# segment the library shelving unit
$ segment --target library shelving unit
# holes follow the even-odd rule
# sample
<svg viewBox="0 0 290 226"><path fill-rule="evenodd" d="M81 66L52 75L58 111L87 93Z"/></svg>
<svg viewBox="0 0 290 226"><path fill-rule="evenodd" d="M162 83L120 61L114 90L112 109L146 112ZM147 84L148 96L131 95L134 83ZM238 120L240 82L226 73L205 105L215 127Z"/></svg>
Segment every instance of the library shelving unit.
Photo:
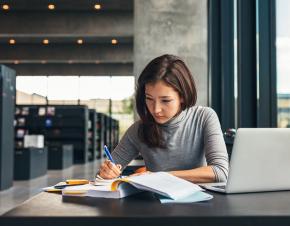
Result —
<svg viewBox="0 0 290 226"><path fill-rule="evenodd" d="M119 137L119 122L111 117L107 115L104 115L104 126L105 130L104 135L104 141L105 143L108 147L110 151L114 151L112 150L117 146Z"/></svg>
<svg viewBox="0 0 290 226"><path fill-rule="evenodd" d="M117 145L119 141L119 121L115 119L111 119L111 137L112 149L114 149Z"/></svg>
<svg viewBox="0 0 290 226"><path fill-rule="evenodd" d="M116 146L118 142L119 127L119 123L118 121L103 113L96 112L94 109L90 109L89 112L88 138L89 154L89 160L100 159L104 157L104 155L103 151L104 145L107 145L109 149L110 150Z"/></svg>
<svg viewBox="0 0 290 226"><path fill-rule="evenodd" d="M105 143L111 152L112 150L111 135L111 120L110 116L106 115L105 116L104 124L105 130L105 134L104 139Z"/></svg>
<svg viewBox="0 0 290 226"><path fill-rule="evenodd" d="M13 184L13 171L14 149L14 130L13 126L14 118L16 90L16 71L4 65L0 65L0 118L0 191L10 188Z"/></svg>
<svg viewBox="0 0 290 226"><path fill-rule="evenodd" d="M119 122L116 120L105 114L97 112L93 109L90 109L89 112L88 138L89 156L89 160L100 159L104 157L103 149L104 145L107 145L110 151L114 149L117 146L119 137Z"/></svg>
<svg viewBox="0 0 290 226"><path fill-rule="evenodd" d="M27 180L35 178L41 176L45 175L47 172L47 150L44 146L44 148L29 148L15 149L14 168L14 179L17 180Z"/></svg>
<svg viewBox="0 0 290 226"><path fill-rule="evenodd" d="M34 178L40 176L45 175L47 171L47 150L44 146L43 148L24 147L24 136L32 133L29 126L33 121L32 115L34 114L35 110L27 106L15 106L15 118L14 122L15 136L15 141L14 164L14 180L26 180Z"/></svg>
<svg viewBox="0 0 290 226"><path fill-rule="evenodd" d="M28 109L25 127L19 131L20 128L16 127L16 135L24 136L26 134L44 134L45 144L48 149L48 158L49 168L55 169L56 168L65 168L72 164L72 158L74 163L85 163L88 158L88 110L87 106L81 105L25 105L17 105L18 108L24 108ZM24 144L20 141L16 139L16 145L20 146Z"/></svg>
<svg viewBox="0 0 290 226"><path fill-rule="evenodd" d="M104 158L105 156L103 151L104 145L108 145L107 146L111 152L117 145L119 140L119 121L103 113L97 112L96 115L96 158L99 159Z"/></svg>
<svg viewBox="0 0 290 226"><path fill-rule="evenodd" d="M96 126L97 114L95 110L93 109L89 109L89 115L88 132L88 157L89 161L93 161L96 159L97 155L96 145L97 141Z"/></svg>
<svg viewBox="0 0 290 226"><path fill-rule="evenodd" d="M105 132L106 134L105 125L105 114L97 112L96 117L96 141L97 139L96 145L97 155L97 159L102 159L104 156L103 148L105 144Z"/></svg>

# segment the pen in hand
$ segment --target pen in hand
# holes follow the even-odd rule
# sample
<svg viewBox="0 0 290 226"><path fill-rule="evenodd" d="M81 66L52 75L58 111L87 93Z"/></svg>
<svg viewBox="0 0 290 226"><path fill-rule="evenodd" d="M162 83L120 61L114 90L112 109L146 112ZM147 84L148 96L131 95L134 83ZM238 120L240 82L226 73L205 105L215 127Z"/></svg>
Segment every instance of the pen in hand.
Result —
<svg viewBox="0 0 290 226"><path fill-rule="evenodd" d="M106 156L111 162L115 164L115 163L111 155L109 150L108 149L106 145L104 145L104 151Z"/></svg>
<svg viewBox="0 0 290 226"><path fill-rule="evenodd" d="M107 146L105 144L104 147L104 151L106 156L108 160L103 163L101 168L99 172L101 177L103 177L107 179L114 178L113 174L114 175L115 173L115 177L120 177L121 171L120 171L122 167L121 166L120 164L116 164L116 163L112 157L110 152ZM105 170L105 168L109 169L109 171L107 170Z"/></svg>

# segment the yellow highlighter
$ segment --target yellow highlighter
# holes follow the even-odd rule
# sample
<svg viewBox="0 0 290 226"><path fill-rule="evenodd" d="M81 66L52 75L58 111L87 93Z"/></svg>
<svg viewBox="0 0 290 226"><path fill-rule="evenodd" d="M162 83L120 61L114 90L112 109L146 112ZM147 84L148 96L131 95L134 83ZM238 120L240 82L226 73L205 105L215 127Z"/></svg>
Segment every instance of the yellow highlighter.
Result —
<svg viewBox="0 0 290 226"><path fill-rule="evenodd" d="M89 180L83 179L68 179L67 181L66 179L66 184L69 185L78 185L89 184Z"/></svg>

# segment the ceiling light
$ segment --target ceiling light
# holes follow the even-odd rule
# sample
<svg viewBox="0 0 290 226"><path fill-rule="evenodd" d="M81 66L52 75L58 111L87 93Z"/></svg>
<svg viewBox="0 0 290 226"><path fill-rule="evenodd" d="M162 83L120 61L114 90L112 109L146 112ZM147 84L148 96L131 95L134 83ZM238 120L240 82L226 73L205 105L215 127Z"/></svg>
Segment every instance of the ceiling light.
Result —
<svg viewBox="0 0 290 226"><path fill-rule="evenodd" d="M83 40L82 39L78 39L77 42L79 44L83 44Z"/></svg>
<svg viewBox="0 0 290 226"><path fill-rule="evenodd" d="M95 9L100 10L101 9L101 5L99 4L95 4L94 7Z"/></svg>
<svg viewBox="0 0 290 226"><path fill-rule="evenodd" d="M15 39L10 39L9 41L9 45L10 44L12 45L16 43Z"/></svg>
<svg viewBox="0 0 290 226"><path fill-rule="evenodd" d="M45 45L49 44L49 40L48 39L44 39L43 41L43 45L44 43Z"/></svg>
<svg viewBox="0 0 290 226"><path fill-rule="evenodd" d="M8 4L4 4L3 6L2 4L2 9L5 10L9 10L10 8Z"/></svg>
<svg viewBox="0 0 290 226"><path fill-rule="evenodd" d="M119 42L115 39L112 39L111 42L113 45L117 44Z"/></svg>
<svg viewBox="0 0 290 226"><path fill-rule="evenodd" d="M19 62L20 61L16 60L15 59L14 64L19 64Z"/></svg>
<svg viewBox="0 0 290 226"><path fill-rule="evenodd" d="M55 9L55 5L53 4L49 4L48 7L49 10L54 10Z"/></svg>

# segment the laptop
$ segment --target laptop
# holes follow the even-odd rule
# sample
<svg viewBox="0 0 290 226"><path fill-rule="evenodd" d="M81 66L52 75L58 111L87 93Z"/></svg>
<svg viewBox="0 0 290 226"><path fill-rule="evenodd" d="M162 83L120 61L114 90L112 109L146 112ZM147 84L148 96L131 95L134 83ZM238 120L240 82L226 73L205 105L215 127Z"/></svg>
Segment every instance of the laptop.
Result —
<svg viewBox="0 0 290 226"><path fill-rule="evenodd" d="M233 146L229 172L227 183L215 183L199 184L204 188L209 190L226 193L237 193L258 192L269 191L290 190L290 129L284 128L240 128L237 131Z"/></svg>

